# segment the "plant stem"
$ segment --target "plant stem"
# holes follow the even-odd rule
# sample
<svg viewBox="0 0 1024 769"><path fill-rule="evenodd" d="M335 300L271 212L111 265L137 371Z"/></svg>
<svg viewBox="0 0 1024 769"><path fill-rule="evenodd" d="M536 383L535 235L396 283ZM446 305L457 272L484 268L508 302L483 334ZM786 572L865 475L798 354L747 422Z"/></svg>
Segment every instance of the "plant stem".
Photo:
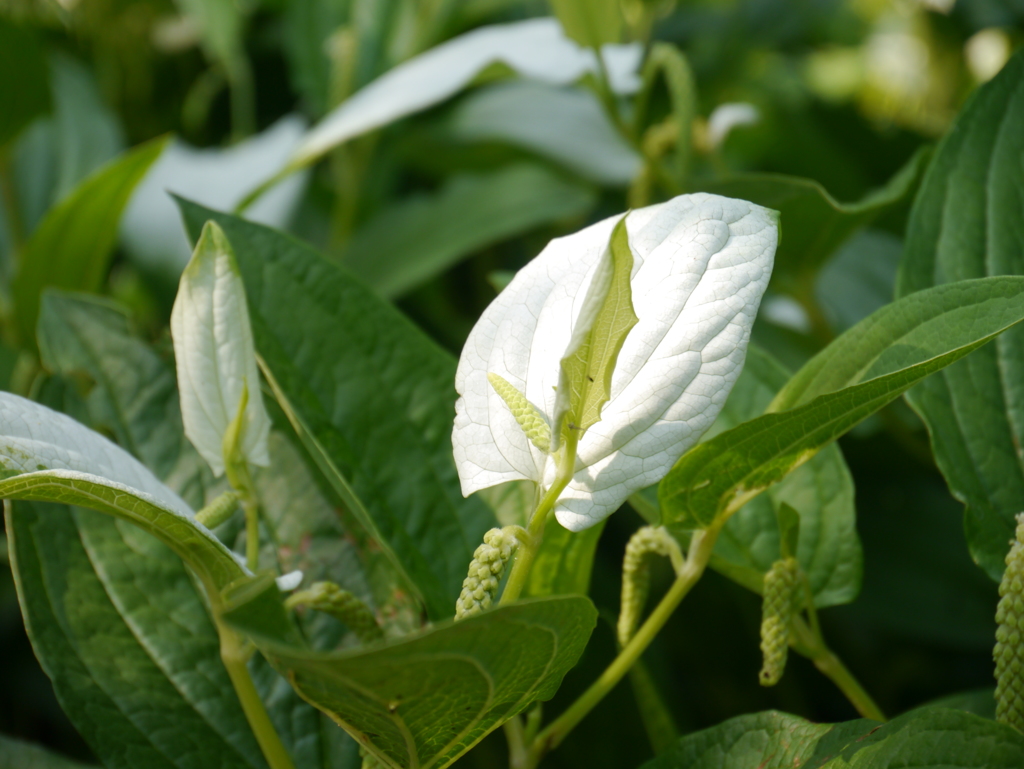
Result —
<svg viewBox="0 0 1024 769"><path fill-rule="evenodd" d="M247 663L249 654L241 637L218 620L217 624L221 643L221 657L232 683L246 717L270 769L296 769L274 726L249 674Z"/></svg>
<svg viewBox="0 0 1024 769"><path fill-rule="evenodd" d="M794 618L793 623L796 639L792 644L795 651L811 660L817 669L832 681L840 690L862 717L880 721L887 721L885 715L867 692L840 660L826 645L820 631L816 633L800 616Z"/></svg>
<svg viewBox="0 0 1024 769"><path fill-rule="evenodd" d="M679 604L701 577L707 565L719 531L718 526L694 533L686 561L672 586L634 636L597 680L560 716L541 732L529 747L533 767L545 754L559 745L567 735L614 686L619 682L649 645Z"/></svg>
<svg viewBox="0 0 1024 769"><path fill-rule="evenodd" d="M516 715L503 725L509 748L509 763L510 769L528 769L530 760L526 745L523 723L520 716Z"/></svg>
<svg viewBox="0 0 1024 769"><path fill-rule="evenodd" d="M258 569L259 555L259 510L258 503L246 493L241 499L241 505L245 513L246 529L246 564L250 571L254 572Z"/></svg>
<svg viewBox="0 0 1024 769"><path fill-rule="evenodd" d="M555 480L542 497L530 519L527 531L529 535L524 542L520 543L515 555L513 565L499 603L506 604L516 600L525 586L533 563L543 538L543 530L549 513L555 506L559 496L571 480L575 470L576 451L578 439L574 437L566 440L559 463L559 471Z"/></svg>

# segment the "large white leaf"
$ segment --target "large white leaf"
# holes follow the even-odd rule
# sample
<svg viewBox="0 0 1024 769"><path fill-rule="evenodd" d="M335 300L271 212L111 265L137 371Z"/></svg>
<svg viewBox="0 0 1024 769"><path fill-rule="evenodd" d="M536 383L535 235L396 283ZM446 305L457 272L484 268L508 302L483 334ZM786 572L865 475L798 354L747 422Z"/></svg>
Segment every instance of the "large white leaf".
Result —
<svg viewBox="0 0 1024 769"><path fill-rule="evenodd" d="M245 195L280 171L300 141L306 129L306 121L295 115L282 119L262 133L228 148L196 149L176 139L169 145L134 192L122 221L121 234L123 242L133 258L149 269L176 279L189 259L192 250L172 193L218 210L233 210ZM306 174L294 174L270 189L246 210L246 218L281 229L288 225L304 191L307 178Z"/></svg>
<svg viewBox="0 0 1024 769"><path fill-rule="evenodd" d="M609 120L596 96L590 91L582 88L553 86L532 81L509 81L482 89L467 97L457 108L451 121L451 130L458 139L476 141L499 140L527 149L561 164L585 178L601 184L628 186L640 170L643 160L616 130Z"/></svg>
<svg viewBox="0 0 1024 769"><path fill-rule="evenodd" d="M192 520L194 513L186 503L163 484L144 466L121 448L69 417L11 393L0 392L0 462L3 477L46 471L67 471L64 477L79 477L112 487L118 485L168 511Z"/></svg>
<svg viewBox="0 0 1024 769"><path fill-rule="evenodd" d="M230 244L219 226L211 221L205 225L192 258L182 275L171 317L171 326L185 434L218 476L224 472L223 441L229 426L239 412L244 394L247 399L240 445L241 454L251 464L269 466L268 440L270 421L263 404L254 346L244 287Z"/></svg>
<svg viewBox="0 0 1024 769"><path fill-rule="evenodd" d="M488 65L503 63L522 77L554 84L568 84L597 69L597 60L593 51L583 48L566 36L555 18L537 18L513 23L481 27L442 44L393 68L358 92L325 117L308 135L294 155L293 164L301 165L312 161L343 142L444 101L463 89ZM604 46L602 53L612 88L619 93L629 93L639 88L638 70L642 56L642 47L638 44Z"/></svg>
<svg viewBox="0 0 1024 769"><path fill-rule="evenodd" d="M629 213L626 221L634 262L631 284L633 306L639 319L622 346L612 379L611 394L599 420L580 438L574 478L559 498L556 513L561 524L574 531L589 527L611 513L634 491L657 483L714 421L742 367L751 328L770 275L778 239L777 214L749 202L695 193ZM519 389L549 423L553 422L562 356L567 350L585 296L618 217L613 217L549 244L488 307L467 339L456 376L457 402L453 444L464 495L510 480L527 479L549 486L556 473L555 460L530 443L507 406L487 380L492 372Z"/></svg>

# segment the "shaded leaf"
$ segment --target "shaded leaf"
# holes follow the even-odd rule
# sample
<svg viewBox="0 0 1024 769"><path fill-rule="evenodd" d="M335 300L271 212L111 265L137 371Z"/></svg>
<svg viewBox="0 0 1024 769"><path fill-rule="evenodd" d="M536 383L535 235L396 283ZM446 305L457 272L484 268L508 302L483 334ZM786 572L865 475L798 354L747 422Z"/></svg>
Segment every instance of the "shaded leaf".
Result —
<svg viewBox="0 0 1024 769"><path fill-rule="evenodd" d="M0 18L0 102L3 106L0 116L0 150L13 139L36 117L46 112L50 107L49 73L43 48L29 30L18 26L6 18Z"/></svg>
<svg viewBox="0 0 1024 769"><path fill-rule="evenodd" d="M249 611L244 604L224 616L241 631L257 639L271 661L306 699L323 709L388 767L444 768L507 719L527 708L533 702L552 698L566 672L577 663L596 621L596 610L586 597L562 597L525 601L481 613L457 622L449 621L389 644L351 652L331 653L308 652L286 644L275 624L259 610Z"/></svg>
<svg viewBox="0 0 1024 769"><path fill-rule="evenodd" d="M939 147L910 214L904 258L897 285L897 295L902 296L951 281L988 275L1024 274L1024 236L1020 224L1024 183L1019 168L1024 145L1024 52L1018 51L999 75L973 93L953 128ZM1000 579L1014 524L1024 493L1024 466L1022 460L1024 389L1024 331L1015 328L992 345L909 393L907 399L928 425L935 458L954 495L966 505L965 528L972 557L996 582Z"/></svg>
<svg viewBox="0 0 1024 769"><path fill-rule="evenodd" d="M38 746L9 737L0 735L0 765L14 767L21 769L84 769L87 765L64 757Z"/></svg>
<svg viewBox="0 0 1024 769"><path fill-rule="evenodd" d="M403 316L344 271L299 242L270 229L182 202L183 214L194 236L211 217L221 225L234 247L246 289L257 350L276 395L312 458L352 515L391 557L395 570L408 576L411 586L420 592L432 617L449 617L473 552L495 520L483 501L461 497L451 449L450 434L455 362Z"/></svg>

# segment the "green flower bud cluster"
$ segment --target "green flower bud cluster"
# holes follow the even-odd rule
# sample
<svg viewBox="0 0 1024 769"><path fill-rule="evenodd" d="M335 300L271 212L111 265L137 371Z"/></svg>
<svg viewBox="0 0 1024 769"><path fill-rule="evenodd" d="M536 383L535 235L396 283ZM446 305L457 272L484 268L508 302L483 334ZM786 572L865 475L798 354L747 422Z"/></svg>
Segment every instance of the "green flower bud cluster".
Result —
<svg viewBox="0 0 1024 769"><path fill-rule="evenodd" d="M499 585L506 566L519 542L508 526L506 529L490 529L484 536L484 543L477 548L468 570L468 575L464 581L460 596L457 601L455 619L462 619L490 607L496 598Z"/></svg>
<svg viewBox="0 0 1024 769"><path fill-rule="evenodd" d="M385 636L370 608L352 593L331 582L316 582L309 589L294 594L285 602L288 609L301 604L330 615L342 622L364 643L380 640Z"/></svg>
<svg viewBox="0 0 1024 769"><path fill-rule="evenodd" d="M196 521L210 529L215 528L228 520L238 508L239 495L232 491L226 491L218 496L208 505L196 513Z"/></svg>
<svg viewBox="0 0 1024 769"><path fill-rule="evenodd" d="M793 557L788 557L775 562L765 576L764 583L760 648L763 655L763 664L759 677L762 686L774 686L782 677L787 659L797 589L801 581L801 572L798 561Z"/></svg>
<svg viewBox="0 0 1024 769"><path fill-rule="evenodd" d="M634 533L627 545L623 564L620 612L617 628L617 635L620 646L625 646L636 632L648 595L650 576L650 556L672 557L674 569L678 570L682 565L682 555L676 541L664 528L645 526Z"/></svg>
<svg viewBox="0 0 1024 769"><path fill-rule="evenodd" d="M1024 732L1024 513L1017 516L1016 538L1006 558L1006 569L999 588L1000 600L997 607L996 620L998 624L994 652L996 671L996 719Z"/></svg>

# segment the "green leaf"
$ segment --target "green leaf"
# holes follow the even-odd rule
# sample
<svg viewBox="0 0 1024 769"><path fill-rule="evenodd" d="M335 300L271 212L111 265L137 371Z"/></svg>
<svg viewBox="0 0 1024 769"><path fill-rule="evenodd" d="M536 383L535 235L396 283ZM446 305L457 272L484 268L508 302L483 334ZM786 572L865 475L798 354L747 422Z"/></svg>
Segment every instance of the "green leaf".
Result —
<svg viewBox="0 0 1024 769"><path fill-rule="evenodd" d="M922 148L884 186L855 203L838 203L817 181L776 174L754 174L717 181L709 181L697 185L701 191L749 200L780 212L784 230L776 255L773 276L779 287L791 292L803 292L801 283L813 277L824 263L854 232L868 224L880 213L904 199L912 192L926 165L930 151Z"/></svg>
<svg viewBox="0 0 1024 769"><path fill-rule="evenodd" d="M842 333L892 300L898 268L903 250L902 240L884 231L869 228L853 235L820 270L815 286L815 299L831 328L837 333Z"/></svg>
<svg viewBox="0 0 1024 769"><path fill-rule="evenodd" d="M570 181L540 165L520 163L486 174L459 174L451 177L437 193L415 197L388 207L357 232L342 254L342 263L385 297L398 296L444 271L462 259L486 247L546 224L584 216L595 204L595 194L590 188Z"/></svg>
<svg viewBox="0 0 1024 769"><path fill-rule="evenodd" d="M619 4L616 0L550 0L551 5L567 36L584 47L597 48L609 43L619 43L622 34L623 20Z"/></svg>
<svg viewBox="0 0 1024 769"><path fill-rule="evenodd" d="M1000 74L973 93L953 128L939 147L912 209L896 295L902 296L951 281L988 275L1024 274L1024 234L1020 226L1020 203L1024 188L1019 166L1024 140L1020 127L1024 118L1024 52L1017 51ZM1024 381L1020 351L1024 345L1024 330L1017 328L963 363L950 368L908 394L908 400L928 425L936 461L955 497L966 504L965 528L972 557L994 580L999 581L1024 491L1024 472L1020 456L1024 427L1021 415Z"/></svg>
<svg viewBox="0 0 1024 769"><path fill-rule="evenodd" d="M966 281L923 291L888 305L841 336L805 365L776 396L770 408L781 413L769 413L731 429L685 454L659 486L659 499L665 522L680 528L702 528L730 516L752 498L815 455L824 446L930 374L963 357L1024 318L1024 278L1003 277Z"/></svg>
<svg viewBox="0 0 1024 769"><path fill-rule="evenodd" d="M116 241L121 214L133 189L162 151L166 141L159 139L146 143L108 164L77 186L70 195L50 210L31 237L20 255L12 287L19 337L23 345L33 345L41 291L47 286L91 292L98 291L105 277Z"/></svg>
<svg viewBox="0 0 1024 769"><path fill-rule="evenodd" d="M362 650L327 653L310 652L287 645L272 620L261 611L247 611L244 605L224 615L236 628L257 640L274 666L286 675L303 697L325 711L387 766L438 769L448 765L498 726L536 701L551 699L565 674L579 659L596 622L596 610L586 597L573 596L530 600L493 609L457 622L448 621L400 640Z"/></svg>
<svg viewBox="0 0 1024 769"><path fill-rule="evenodd" d="M451 439L455 361L396 310L310 248L276 231L182 201L182 212L193 236L210 217L219 223L234 246L248 297L256 347L271 386L309 453L348 511L389 556L396 570L409 576L410 587L421 595L432 618L449 618L474 550L495 518L482 500L462 497L452 454Z"/></svg>
<svg viewBox="0 0 1024 769"><path fill-rule="evenodd" d="M591 576L597 545L607 519L581 532L572 532L559 525L552 514L546 524L544 536L530 571L529 579L522 593L527 597L540 597L552 595L585 595L589 593Z"/></svg>
<svg viewBox="0 0 1024 769"><path fill-rule="evenodd" d="M610 398L612 376L619 352L629 332L638 321L632 303L631 279L634 259L629 243L625 215L616 225L610 238L604 265L599 265L586 296L565 356L561 360L561 373L553 428L555 432L568 430L580 435L600 420L602 407Z"/></svg>
<svg viewBox="0 0 1024 769"><path fill-rule="evenodd" d="M50 106L49 72L43 48L32 33L4 18L0 18L0 103L4 106L0 114L0 151L17 136L33 119L49 110Z"/></svg>
<svg viewBox="0 0 1024 769"><path fill-rule="evenodd" d="M908 713L885 724L864 719L838 724L814 724L798 717L772 711L738 717L706 730L685 736L668 752L645 764L642 769L725 769L729 767L757 767L761 769L895 769L912 765L917 769L1010 769L1024 763L1024 736L1012 728L968 713L940 708L926 708Z"/></svg>
<svg viewBox="0 0 1024 769"><path fill-rule="evenodd" d="M41 747L6 736L0 734L0 766L17 767L21 769L86 769L86 765L51 752Z"/></svg>
<svg viewBox="0 0 1024 769"><path fill-rule="evenodd" d="M790 536L797 540L796 555L811 584L816 606L821 607L847 603L856 597L861 586L862 554L857 535L853 480L838 446L827 446L813 458L768 489L767 493L750 501L728 519L717 541L710 563L712 568L754 592L760 593L764 575L782 555L780 512L788 507L799 512L799 530L790 530ZM788 372L763 350L750 345L742 373L716 422L704 437L707 442L728 429L760 416L789 376ZM661 521L655 486L642 492L642 498L631 498L631 503L644 506L641 512L653 525Z"/></svg>
<svg viewBox="0 0 1024 769"><path fill-rule="evenodd" d="M35 653L51 681L60 704L106 769L265 769L265 764L219 659L219 640L185 566L177 555L135 528L90 511L71 511L56 505L18 503L13 510L8 502L6 521L19 600Z"/></svg>
<svg viewBox="0 0 1024 769"><path fill-rule="evenodd" d="M40 346L45 364L64 375L91 378L95 383L88 398L93 425L105 427L131 452L148 463L172 488L200 505L217 491L208 467L183 435L173 368L140 340L130 335L124 313L98 298L48 291L44 295L40 318ZM360 561L332 509L318 493L293 448L280 436L271 434L272 467L257 474L254 480L264 507L263 523L269 539L267 566L279 566L281 572L304 569L308 580L331 579L362 595ZM333 768L359 765L356 747L342 731L304 701L266 664L253 662L253 675L279 732L299 766ZM100 580L111 568L130 569L135 579L103 584L118 613L138 602L136 581L143 585L151 578L162 584L168 571L182 570L180 559L167 549L145 544L148 538L119 523L113 530L103 517L85 515L74 518L79 530L120 531L123 540L107 535L104 548L90 553L91 565ZM190 592L180 588L165 611L138 617L132 626L146 656L150 637L160 638L169 632L167 626L186 614L206 616L205 603L190 585ZM249 730L237 708L229 681L219 690L226 701L224 721L210 715L211 722L234 732L239 728L231 719L242 718L242 731ZM320 616L303 623L304 630L319 642L337 643L340 633ZM209 637L206 658L198 663L220 670L219 644L212 628L202 625ZM60 658L45 662L57 680L69 674ZM64 706L75 720L85 716L72 712L67 701ZM105 688L104 679L96 678L96 685ZM46 653L37 646L37 656Z"/></svg>

